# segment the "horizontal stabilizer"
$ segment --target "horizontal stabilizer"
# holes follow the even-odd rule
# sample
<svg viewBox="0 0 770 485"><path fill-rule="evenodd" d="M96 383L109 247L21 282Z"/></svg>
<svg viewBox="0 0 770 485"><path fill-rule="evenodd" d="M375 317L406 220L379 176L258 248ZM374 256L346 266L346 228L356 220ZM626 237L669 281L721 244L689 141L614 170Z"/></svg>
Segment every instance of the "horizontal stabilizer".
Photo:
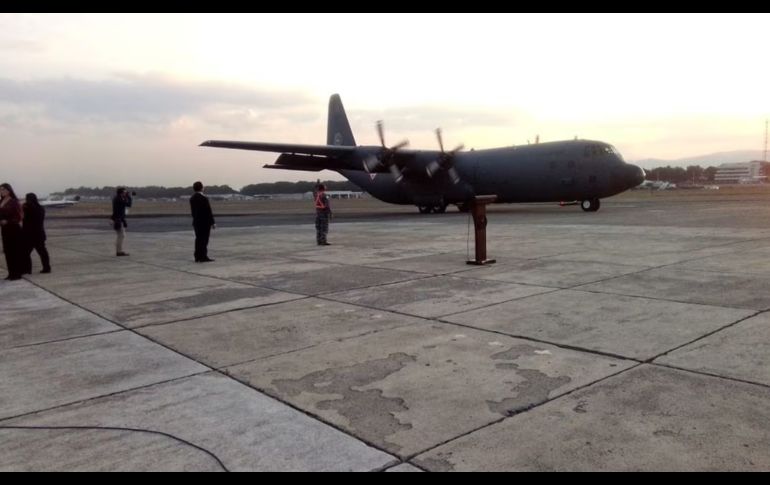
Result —
<svg viewBox="0 0 770 485"><path fill-rule="evenodd" d="M265 165L266 168L294 170L311 171L320 171L325 169L334 170L341 170L350 169L349 164L341 160L334 158L330 158L319 156L290 154L285 153L280 155L274 165Z"/></svg>

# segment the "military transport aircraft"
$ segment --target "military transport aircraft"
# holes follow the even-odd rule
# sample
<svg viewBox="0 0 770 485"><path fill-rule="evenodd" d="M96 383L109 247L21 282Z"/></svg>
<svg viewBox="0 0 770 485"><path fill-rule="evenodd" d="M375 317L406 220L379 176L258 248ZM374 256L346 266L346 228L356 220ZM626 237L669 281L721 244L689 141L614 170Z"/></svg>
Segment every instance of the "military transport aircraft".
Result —
<svg viewBox="0 0 770 485"><path fill-rule="evenodd" d="M210 140L200 146L263 151L281 153L275 163L264 168L319 172L325 169L336 171L378 199L395 204L416 205L421 213L442 213L450 203L466 211L473 197L479 195L497 195L497 203L579 201L583 211L593 212L600 208L600 200L637 186L645 180L645 172L639 167L625 162L615 148L605 142L585 140L572 140L490 149L463 151L463 145L445 152L440 130L436 130L439 150L408 150L406 141L390 147L385 144L382 122L377 124L381 146L357 146L339 95L330 96L326 145L311 145Z"/></svg>

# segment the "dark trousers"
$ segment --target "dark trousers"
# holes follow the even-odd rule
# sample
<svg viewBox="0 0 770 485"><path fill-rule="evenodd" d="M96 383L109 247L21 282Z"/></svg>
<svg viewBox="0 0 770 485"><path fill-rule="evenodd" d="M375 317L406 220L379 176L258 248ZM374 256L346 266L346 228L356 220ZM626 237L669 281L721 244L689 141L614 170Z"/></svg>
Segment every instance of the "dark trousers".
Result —
<svg viewBox="0 0 770 485"><path fill-rule="evenodd" d="M25 263L27 269L26 273L31 273L32 268L31 259L31 255L33 250L37 252L41 260L42 268L45 271L50 271L50 258L44 240L27 241L27 250Z"/></svg>
<svg viewBox="0 0 770 485"><path fill-rule="evenodd" d="M329 213L325 211L316 211L316 231L317 243L322 244L327 242L327 236L329 228Z"/></svg>
<svg viewBox="0 0 770 485"><path fill-rule="evenodd" d="M6 264L8 269L9 277L14 279L19 278L26 272L25 254L26 255L24 240L21 227L17 224L5 224L0 231L2 235L3 248L5 255Z"/></svg>
<svg viewBox="0 0 770 485"><path fill-rule="evenodd" d="M211 230L211 226L209 225L202 226L194 225L195 237L195 251L194 255L196 261L200 261L208 259L207 247L209 242Z"/></svg>

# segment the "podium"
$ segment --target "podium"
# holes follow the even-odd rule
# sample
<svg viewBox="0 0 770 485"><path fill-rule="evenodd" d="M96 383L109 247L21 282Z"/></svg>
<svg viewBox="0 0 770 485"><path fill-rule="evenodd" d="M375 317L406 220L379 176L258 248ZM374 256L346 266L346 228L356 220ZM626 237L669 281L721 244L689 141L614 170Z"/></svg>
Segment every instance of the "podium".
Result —
<svg viewBox="0 0 770 485"><path fill-rule="evenodd" d="M469 260L466 264L473 265L488 265L497 262L493 259L487 259L486 242L486 228L487 224L486 209L487 205L494 202L498 197L494 195L484 195L480 196L475 196L470 202L471 213L473 217L475 233L475 260Z"/></svg>

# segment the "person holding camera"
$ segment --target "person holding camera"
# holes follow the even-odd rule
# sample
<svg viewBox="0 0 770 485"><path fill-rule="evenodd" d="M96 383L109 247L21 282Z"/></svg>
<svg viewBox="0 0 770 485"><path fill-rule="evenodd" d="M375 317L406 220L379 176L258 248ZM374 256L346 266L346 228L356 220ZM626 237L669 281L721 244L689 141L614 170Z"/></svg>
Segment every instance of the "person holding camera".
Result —
<svg viewBox="0 0 770 485"><path fill-rule="evenodd" d="M127 226L126 217L128 208L132 207L132 197L124 187L118 187L112 202L112 214L110 219L116 232L116 257L129 256L129 254L123 251L123 245L125 238L125 234ZM136 195L134 191L133 195Z"/></svg>
<svg viewBox="0 0 770 485"><path fill-rule="evenodd" d="M202 182L198 181L193 184L194 193L190 199L191 211L195 236L195 248L194 257L196 263L214 262L214 260L208 257L207 247L209 242L211 230L216 228L214 217L208 198L203 193L204 188Z"/></svg>

